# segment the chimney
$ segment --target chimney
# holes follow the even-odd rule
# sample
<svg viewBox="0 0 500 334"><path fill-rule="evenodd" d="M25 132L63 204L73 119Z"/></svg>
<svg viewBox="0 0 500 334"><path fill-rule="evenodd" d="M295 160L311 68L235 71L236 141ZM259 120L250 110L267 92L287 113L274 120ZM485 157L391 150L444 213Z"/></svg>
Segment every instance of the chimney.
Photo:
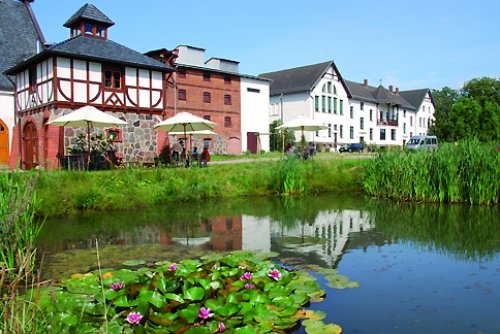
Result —
<svg viewBox="0 0 500 334"><path fill-rule="evenodd" d="M368 85L368 80L366 79L364 79L364 84L363 84L366 88Z"/></svg>
<svg viewBox="0 0 500 334"><path fill-rule="evenodd" d="M399 94L399 87L396 87L396 94L400 95Z"/></svg>
<svg viewBox="0 0 500 334"><path fill-rule="evenodd" d="M393 90L393 86L391 85L389 85L389 90L392 94Z"/></svg>

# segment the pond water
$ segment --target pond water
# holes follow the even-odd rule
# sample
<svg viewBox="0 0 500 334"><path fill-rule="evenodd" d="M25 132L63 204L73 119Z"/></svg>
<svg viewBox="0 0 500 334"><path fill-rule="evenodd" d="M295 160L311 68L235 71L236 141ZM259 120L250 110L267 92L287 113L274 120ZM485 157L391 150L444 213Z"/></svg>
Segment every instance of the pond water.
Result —
<svg viewBox="0 0 500 334"><path fill-rule="evenodd" d="M242 198L199 203L173 204L129 211L90 213L48 220L38 238L39 254L43 253L43 278L64 278L74 273L85 272L97 266L97 254L102 266L118 268L124 260L140 259L153 263L159 260L177 260L181 258L200 256L208 251L249 250L273 251L281 254L274 261L285 263L308 263L338 269L339 273L360 284L359 288L339 290L329 288L321 275L316 276L328 295L323 302L311 304L310 308L327 312L326 323L335 323L343 327L343 333L500 333L500 237L500 208L398 203L359 196L329 195L304 198ZM305 333L301 327L296 333Z"/></svg>

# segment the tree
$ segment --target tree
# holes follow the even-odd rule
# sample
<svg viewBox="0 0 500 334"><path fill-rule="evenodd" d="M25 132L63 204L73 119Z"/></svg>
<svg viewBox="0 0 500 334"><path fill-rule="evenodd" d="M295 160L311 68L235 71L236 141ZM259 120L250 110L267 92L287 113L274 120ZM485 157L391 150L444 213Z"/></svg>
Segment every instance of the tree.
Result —
<svg viewBox="0 0 500 334"><path fill-rule="evenodd" d="M461 91L462 96L472 98L476 100L483 108L486 102L491 102L500 105L500 81L495 78L484 77L482 78L476 78L469 81L465 83Z"/></svg>
<svg viewBox="0 0 500 334"><path fill-rule="evenodd" d="M448 128L450 132L451 141L455 141L475 137L480 138L481 131L480 124L480 117L482 113L482 109L479 103L475 99L467 97L460 97L453 105L449 115Z"/></svg>
<svg viewBox="0 0 500 334"><path fill-rule="evenodd" d="M449 87L445 87L440 90L432 90L432 94L435 105L435 115L434 113L435 120L431 126L429 132L430 135L435 135L442 141L452 141L450 128L449 117L452 107L455 102L460 96L459 92Z"/></svg>
<svg viewBox="0 0 500 334"><path fill-rule="evenodd" d="M486 101L484 107L483 105L482 112L480 118L480 126L481 130L479 139L484 142L491 141L498 141L500 138L500 107L497 103Z"/></svg>

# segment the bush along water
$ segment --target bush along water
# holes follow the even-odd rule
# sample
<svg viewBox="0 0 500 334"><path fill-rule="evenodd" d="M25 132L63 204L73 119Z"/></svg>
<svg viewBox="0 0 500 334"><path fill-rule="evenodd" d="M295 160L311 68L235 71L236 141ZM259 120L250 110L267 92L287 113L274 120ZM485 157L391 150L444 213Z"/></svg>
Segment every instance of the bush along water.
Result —
<svg viewBox="0 0 500 334"><path fill-rule="evenodd" d="M157 263L155 268L142 267L135 270L124 269L103 271L99 270L85 274L77 274L55 286L43 288L38 302L45 316L48 332L95 333L171 333L204 334L220 332L235 333L249 333L288 332L302 323L308 333L341 333L339 325L325 324L321 320L327 315L323 312L305 309L309 302L318 302L324 300L325 292L316 281L316 277L305 270L286 269L268 260L277 253L254 253L237 251L227 254L210 254L199 260L183 260L178 263L166 262ZM345 277L337 274L335 269L320 269L331 287L338 288L358 287L357 283L351 282ZM126 261L125 265L140 266L145 261Z"/></svg>
<svg viewBox="0 0 500 334"><path fill-rule="evenodd" d="M450 143L440 144L439 149L430 151L408 151L390 150L380 153L369 163L363 183L365 191L371 195L407 201L417 201L483 204L500 204L500 154L497 150L497 145L493 143L481 143L477 140L473 139L456 143Z"/></svg>

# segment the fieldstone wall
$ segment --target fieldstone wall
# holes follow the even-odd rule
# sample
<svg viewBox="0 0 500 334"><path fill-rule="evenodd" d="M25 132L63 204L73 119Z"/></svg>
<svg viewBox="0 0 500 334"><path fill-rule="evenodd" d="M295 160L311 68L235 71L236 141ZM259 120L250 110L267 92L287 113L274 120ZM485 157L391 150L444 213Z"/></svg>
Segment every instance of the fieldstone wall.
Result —
<svg viewBox="0 0 500 334"><path fill-rule="evenodd" d="M153 126L155 123L153 116L147 114L127 113L118 112L109 114L127 122L127 126L116 127L121 133L121 140L116 140L111 142L111 146L116 150L117 155L123 157L123 163L134 162L154 162L154 158L157 154L157 131L153 130ZM66 127L64 133L64 142L65 152L69 147L73 150L80 149L79 142L79 136L82 135L85 137L84 143L85 151L88 147L87 140L87 129L82 127ZM104 128L90 128L91 138L99 134L105 136L106 132L105 130L114 127L108 127ZM69 109L58 109L57 116L71 112Z"/></svg>

